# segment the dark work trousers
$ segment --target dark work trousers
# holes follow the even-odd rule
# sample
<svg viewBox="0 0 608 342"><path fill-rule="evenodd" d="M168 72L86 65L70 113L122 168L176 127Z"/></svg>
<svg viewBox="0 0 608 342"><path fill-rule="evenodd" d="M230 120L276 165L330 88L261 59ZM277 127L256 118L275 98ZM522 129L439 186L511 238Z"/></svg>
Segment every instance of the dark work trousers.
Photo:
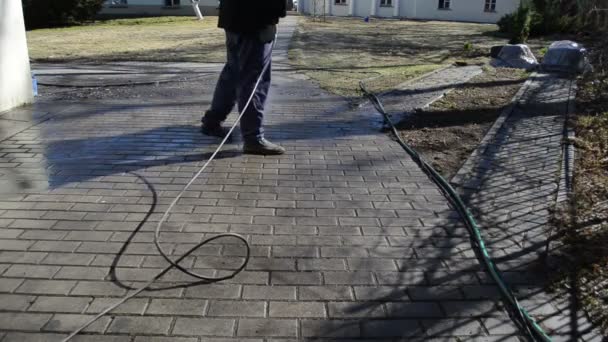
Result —
<svg viewBox="0 0 608 342"><path fill-rule="evenodd" d="M240 122L242 135L245 142L258 140L263 138L263 125L264 108L271 82L271 67L272 41L265 39L259 34L253 33L243 34L226 31L227 61L222 71L215 90L211 107L205 114L203 121L207 124L213 125L224 122L236 103L240 113L246 104L265 65L268 64L256 91Z"/></svg>

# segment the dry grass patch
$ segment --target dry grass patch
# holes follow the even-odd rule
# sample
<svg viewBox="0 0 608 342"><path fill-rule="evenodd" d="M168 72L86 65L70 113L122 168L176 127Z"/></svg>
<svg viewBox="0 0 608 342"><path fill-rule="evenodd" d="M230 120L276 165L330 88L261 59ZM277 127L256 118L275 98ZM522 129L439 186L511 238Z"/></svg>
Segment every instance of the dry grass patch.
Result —
<svg viewBox="0 0 608 342"><path fill-rule="evenodd" d="M373 92L386 91L407 80L445 65L458 61L479 64L487 62L490 47L494 45L505 44L506 40L495 36L497 25L430 21L406 21L381 19L366 23L361 18L346 18L332 17L323 22L302 16L290 52L290 58L292 63L330 92L346 96L359 96L358 80L376 77L373 81L367 82Z"/></svg>
<svg viewBox="0 0 608 342"><path fill-rule="evenodd" d="M559 265L562 272L556 280L557 284L576 294L591 318L601 327L604 336L608 336L608 65L604 64L608 56L608 40L600 38L588 45L595 71L579 80L579 89L577 97L577 112L571 123L575 130L576 161L574 171L573 189L574 193L570 206L558 212L556 223L563 238L564 245L562 251L565 255L564 262Z"/></svg>
<svg viewBox="0 0 608 342"><path fill-rule="evenodd" d="M225 58L223 30L217 28L217 17L207 17L202 22L189 17L160 17L152 18L123 19L102 21L93 24L63 28L43 29L28 31L27 34L30 56L36 62L68 61L91 62L96 63L110 61L173 61L196 62L223 62Z"/></svg>

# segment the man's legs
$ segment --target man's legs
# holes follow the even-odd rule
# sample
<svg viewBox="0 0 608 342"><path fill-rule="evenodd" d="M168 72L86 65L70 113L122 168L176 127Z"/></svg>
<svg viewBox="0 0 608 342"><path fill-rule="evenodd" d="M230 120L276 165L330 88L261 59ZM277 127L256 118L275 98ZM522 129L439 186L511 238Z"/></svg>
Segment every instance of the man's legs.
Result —
<svg viewBox="0 0 608 342"><path fill-rule="evenodd" d="M271 59L274 31L270 29L255 35L243 35L239 45L239 84L237 88L237 93L239 109L245 111L240 123L244 142L244 153L265 155L274 154L282 154L286 151L281 147L268 141L264 137L263 122L265 106L271 83ZM251 96L251 103L245 108L248 102Z"/></svg>
<svg viewBox="0 0 608 342"><path fill-rule="evenodd" d="M232 110L236 102L239 69L238 56L238 37L234 34L226 32L226 39L227 61L221 73L215 89L210 109L205 114L202 120L203 124L203 133L211 135L220 135L222 132L220 125L227 117ZM205 132L205 129L210 130L210 132Z"/></svg>
<svg viewBox="0 0 608 342"><path fill-rule="evenodd" d="M204 116L202 130L205 134L224 137L227 132L220 125L227 117L237 101L240 112L246 109L240 121L244 144L245 153L264 154L284 154L284 149L277 145L271 143L264 139L263 122L264 109L271 83L271 67L272 41L263 41L259 34L239 34L226 32L228 59L217 84L210 110ZM255 91L249 105L245 108L255 87ZM256 83L261 76L260 82L256 89Z"/></svg>
<svg viewBox="0 0 608 342"><path fill-rule="evenodd" d="M264 137L263 126L264 109L271 83L271 65L272 42L262 42L257 35L242 35L238 50L239 62L239 67L237 92L239 112L243 110L249 99L259 78L261 78L260 82L240 122L243 138L245 142L254 142L260 140ZM266 70L263 68L268 64Z"/></svg>

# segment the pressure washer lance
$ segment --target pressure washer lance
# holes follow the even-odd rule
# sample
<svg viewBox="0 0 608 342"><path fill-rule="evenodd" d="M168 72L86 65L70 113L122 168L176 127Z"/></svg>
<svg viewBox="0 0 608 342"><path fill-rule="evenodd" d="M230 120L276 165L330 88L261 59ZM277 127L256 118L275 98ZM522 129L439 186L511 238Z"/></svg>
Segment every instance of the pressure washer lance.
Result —
<svg viewBox="0 0 608 342"><path fill-rule="evenodd" d="M476 249L476 255L481 258L486 268L500 289L501 293L516 314L519 322L529 338L533 341L551 342L551 339L538 324L520 304L515 296L506 284L501 273L490 256L483 240L480 229L476 221L461 198L449 183L411 147L403 141L391 119L390 114L386 112L385 108L379 98L374 94L368 91L363 81L360 81L360 87L365 96L368 98L376 110L381 114L391 130L399 144L442 191L446 197L456 208L473 238L473 245Z"/></svg>
<svg viewBox="0 0 608 342"><path fill-rule="evenodd" d="M230 233L220 234L207 239L197 244L181 256L174 260L164 251L160 242L160 234L162 226L167 219L173 208L190 187L206 169L215 158L229 139L243 115L250 105L253 98L266 71L271 64L269 59L262 69L254 87L245 105L241 111L227 134L210 157L200 169L184 187L174 199L167 208L156 226L154 237L154 244L161 255L170 265L161 271L153 277L146 283L114 304L104 310L67 336L62 342L69 341L93 323L110 312L147 289L160 278L173 268L176 268L182 272L200 280L208 282L216 282L233 278L245 268L249 261L251 252L249 244L242 235ZM246 250L244 261L238 268L225 276L213 277L206 276L189 270L179 264L180 262L201 247L216 240L224 238L233 238L243 243ZM276 34L271 49L271 54L274 49L276 42Z"/></svg>

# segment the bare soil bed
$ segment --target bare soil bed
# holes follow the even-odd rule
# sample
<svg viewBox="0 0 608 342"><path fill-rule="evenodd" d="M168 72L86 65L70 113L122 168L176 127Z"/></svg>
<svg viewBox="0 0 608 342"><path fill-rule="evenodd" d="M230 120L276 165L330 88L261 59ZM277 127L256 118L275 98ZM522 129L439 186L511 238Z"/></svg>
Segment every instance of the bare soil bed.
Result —
<svg viewBox="0 0 608 342"><path fill-rule="evenodd" d="M399 123L398 128L404 140L422 154L425 159L445 177L451 178L482 140L485 134L503 110L511 101L527 77L527 73L513 69L496 69L487 67L483 74L473 78L465 85L451 92L425 109L418 111Z"/></svg>
<svg viewBox="0 0 608 342"><path fill-rule="evenodd" d="M593 41L589 41L586 45L591 52L591 61L595 68L593 72L580 79L578 83L579 88L576 107L577 111L570 124L575 130L576 137L574 141L576 152L573 186L574 193L570 205L557 212L555 222L563 244L558 255L564 256L558 266L560 271L555 280L556 289L574 293L591 319L601 327L604 336L608 336L608 63L608 39L596 36Z"/></svg>

